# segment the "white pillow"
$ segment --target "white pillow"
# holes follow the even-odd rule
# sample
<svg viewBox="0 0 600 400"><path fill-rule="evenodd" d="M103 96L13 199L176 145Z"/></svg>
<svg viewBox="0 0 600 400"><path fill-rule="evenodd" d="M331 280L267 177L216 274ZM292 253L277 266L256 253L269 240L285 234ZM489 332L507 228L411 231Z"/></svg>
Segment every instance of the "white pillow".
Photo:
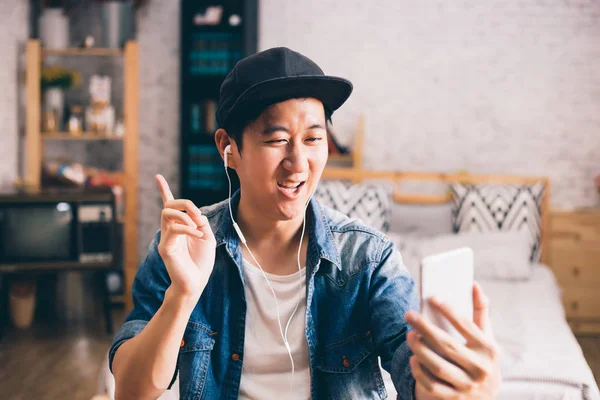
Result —
<svg viewBox="0 0 600 400"><path fill-rule="evenodd" d="M452 222L453 203L448 203L431 205L413 204L403 204L392 202L389 228L389 232L401 234L409 234L413 236L431 236L454 233Z"/></svg>
<svg viewBox="0 0 600 400"><path fill-rule="evenodd" d="M424 238L420 240L415 251L419 259L429 255L451 250L461 247L470 247L474 253L474 271L475 279L508 280L525 280L529 279L532 271L530 238L526 231L512 232L497 231L499 232L469 232Z"/></svg>

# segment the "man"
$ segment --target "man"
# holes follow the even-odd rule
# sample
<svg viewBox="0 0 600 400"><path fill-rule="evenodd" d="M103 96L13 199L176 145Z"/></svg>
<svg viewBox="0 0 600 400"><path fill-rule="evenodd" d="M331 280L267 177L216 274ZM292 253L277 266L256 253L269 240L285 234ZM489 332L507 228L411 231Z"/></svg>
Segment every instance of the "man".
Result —
<svg viewBox="0 0 600 400"><path fill-rule="evenodd" d="M263 399L308 398L386 398L377 358L390 373L400 398L492 398L498 390L500 377L495 344L489 328L487 306L480 288L473 287L474 321L459 319L444 304L437 307L468 340L464 346L419 317L414 284L394 246L384 235L311 200L327 160L326 128L333 112L345 102L353 88L348 80L324 75L321 69L305 56L285 48L273 48L241 60L223 82L217 113L219 128L214 140L227 165L237 171L241 189L228 201L200 210L190 200L174 199L163 176L156 176L164 204L161 219L161 228L135 278L133 290L134 308L116 337L110 352L111 367L116 379L117 399L160 397L179 373L181 398L259 398ZM424 344L424 339L447 357L443 358Z"/></svg>

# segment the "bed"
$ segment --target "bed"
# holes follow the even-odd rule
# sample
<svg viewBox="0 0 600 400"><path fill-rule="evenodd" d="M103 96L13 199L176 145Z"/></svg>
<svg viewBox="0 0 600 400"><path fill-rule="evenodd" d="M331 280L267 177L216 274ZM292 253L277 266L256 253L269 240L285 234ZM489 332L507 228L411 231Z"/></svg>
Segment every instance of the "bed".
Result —
<svg viewBox="0 0 600 400"><path fill-rule="evenodd" d="M502 384L499 399L523 400L536 399L600 399L597 385L575 337L567 324L561 298L561 290L550 267L543 263L548 244L548 219L550 184L545 177L497 176L483 175L368 171L355 164L352 168L326 168L317 195L320 201L348 214L359 213L355 217L386 232L400 251L407 267L418 284L418 267L420 258L430 253L464 245L473 246L476 256L476 278L490 299L490 310L493 329L501 351ZM506 229L508 233L483 232L471 229L475 224L480 228L489 221L476 219L471 212L463 222L470 232L456 232L457 207L477 203L478 199L458 202L456 198L460 195L461 185L501 185L505 197L518 199L523 202L512 222L519 222L518 229ZM106 363L102 369L98 392L113 394L114 380ZM382 370L389 398L396 398L396 393L388 373ZM178 392L176 383L174 389L165 393L160 400L178 399ZM536 217L527 219L527 207L535 207L540 214ZM527 188L524 192L507 191L509 187ZM437 187L419 186L419 182L433 183ZM490 187L486 186L482 193L489 193ZM489 209L502 208L494 203ZM416 189L406 192L406 187Z"/></svg>
<svg viewBox="0 0 600 400"><path fill-rule="evenodd" d="M404 262L419 286L419 261L423 256L464 245L474 247L477 279L490 299L490 311L493 330L501 352L501 365L503 381L498 399L600 399L598 387L578 343L567 322L561 298L561 290L550 267L543 263L550 243L548 225L550 182L544 177L368 171L356 168L328 168L324 174L326 188L319 198L348 214L363 208L355 217L367 220L378 228L387 231L387 235L396 245L403 256ZM474 220L461 223L477 225L477 229L468 229L464 232L456 232L460 227L461 209L482 199L461 198L460 187L484 187L483 192L491 198L490 189L525 188L539 214L535 221L527 221L525 205L517 212L521 221L520 228L504 227L506 232L486 232L486 221L482 224L477 209L468 216ZM488 211L506 207L504 200L514 198L525 203L520 193L513 190L496 196L502 200L478 205ZM350 197L364 196L369 197L376 215L365 215L363 201L350 200L339 193L346 191ZM395 398L396 393L388 373L383 371L389 398ZM386 215L380 210L387 207L383 195L391 199L391 211ZM361 186L373 192L367 196L359 190ZM538 231L537 236L529 234L530 229ZM532 241L538 241L532 249ZM330 190L336 193L332 198Z"/></svg>

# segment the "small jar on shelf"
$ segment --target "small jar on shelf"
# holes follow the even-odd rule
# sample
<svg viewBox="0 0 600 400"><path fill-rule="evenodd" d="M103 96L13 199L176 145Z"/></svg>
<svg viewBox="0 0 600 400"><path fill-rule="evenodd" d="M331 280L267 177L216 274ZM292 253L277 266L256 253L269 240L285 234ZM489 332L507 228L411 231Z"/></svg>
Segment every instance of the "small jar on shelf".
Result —
<svg viewBox="0 0 600 400"><path fill-rule="evenodd" d="M124 136L125 132L125 126L123 117L122 117L118 119L115 125L114 134L115 137L121 138Z"/></svg>
<svg viewBox="0 0 600 400"><path fill-rule="evenodd" d="M58 132L58 118L56 110L46 108L42 114L42 133L54 133Z"/></svg>
<svg viewBox="0 0 600 400"><path fill-rule="evenodd" d="M123 220L124 216L124 191L122 186L120 185L116 185L111 188L115 198L115 203L116 213L118 220Z"/></svg>
<svg viewBox="0 0 600 400"><path fill-rule="evenodd" d="M71 106L71 111L68 122L68 131L70 135L75 136L81 136L83 128L83 122L82 107L78 105Z"/></svg>

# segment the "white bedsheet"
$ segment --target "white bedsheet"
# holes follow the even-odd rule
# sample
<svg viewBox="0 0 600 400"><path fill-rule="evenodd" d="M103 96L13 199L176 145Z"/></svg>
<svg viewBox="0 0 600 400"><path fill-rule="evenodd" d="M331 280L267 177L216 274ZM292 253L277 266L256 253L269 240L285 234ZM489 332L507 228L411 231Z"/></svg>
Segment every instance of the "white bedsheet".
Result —
<svg viewBox="0 0 600 400"><path fill-rule="evenodd" d="M503 380L499 399L527 400L532 399L582 399L585 392L592 399L600 398L597 385L580 347L565 319L564 309L560 300L560 289L550 269L542 265L536 265L530 281L479 281L490 300L490 312L493 330L501 349L501 361ZM388 373L385 377L390 399L396 395Z"/></svg>

